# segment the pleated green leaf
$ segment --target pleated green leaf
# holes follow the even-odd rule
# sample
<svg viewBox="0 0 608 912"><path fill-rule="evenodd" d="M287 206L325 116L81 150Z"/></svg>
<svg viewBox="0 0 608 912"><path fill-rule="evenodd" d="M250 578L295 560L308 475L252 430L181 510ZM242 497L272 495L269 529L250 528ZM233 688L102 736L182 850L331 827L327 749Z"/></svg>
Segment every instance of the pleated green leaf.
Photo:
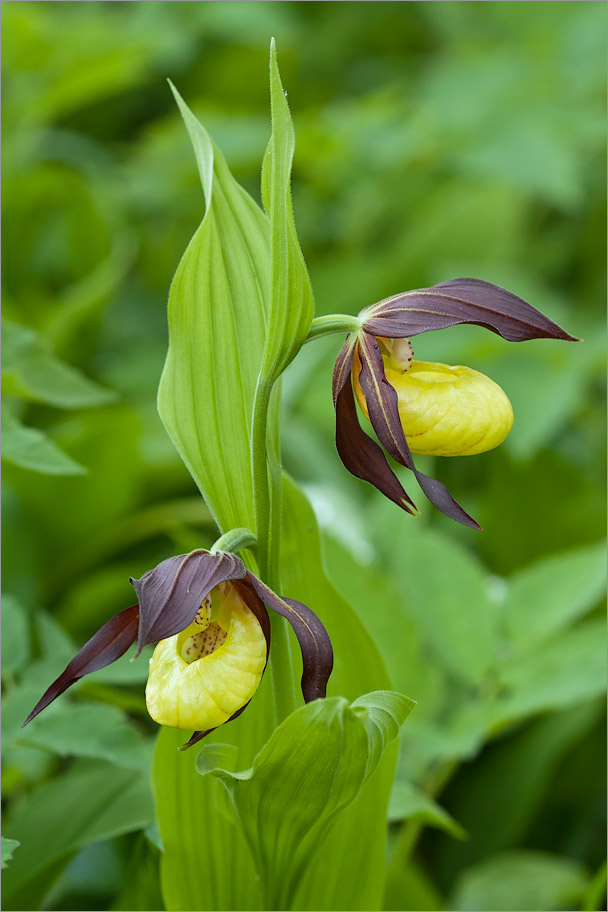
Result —
<svg viewBox="0 0 608 912"><path fill-rule="evenodd" d="M220 779L229 792L255 862L262 886L265 908L284 909L291 903L303 874L337 814L357 797L364 783L375 770L387 745L397 737L399 727L414 705L406 697L387 691L378 691L364 696L350 704L343 696L313 701L290 715L275 731L254 760L253 767L245 771L235 772L217 765L217 751L203 748L197 759L197 769L203 775L211 774Z"/></svg>
<svg viewBox="0 0 608 912"><path fill-rule="evenodd" d="M187 733L162 728L157 742L153 780L157 817L164 849L161 864L163 894L167 910L258 910L263 908L262 886L243 832L220 782L213 776L200 777L195 771L193 753L176 750L187 738ZM368 779L357 798L339 813L315 854L305 860L298 889L281 908L303 910L370 910L380 908L385 876L386 815L395 766L396 744L389 744L376 770ZM286 478L283 489L284 515L281 560L284 594L305 602L321 617L332 638L336 662L329 684L330 697L341 696L352 702L368 691L390 689L390 683L375 644L352 609L327 578L323 567L318 529L310 504L295 484ZM205 745L229 744L231 754L228 769L248 769L276 726L270 678L268 674L242 716L210 735Z"/></svg>
<svg viewBox="0 0 608 912"><path fill-rule="evenodd" d="M269 224L261 209L233 178L219 150L175 89L174 93L194 147L206 203L205 215L178 267L169 294L169 349L159 388L158 409L166 429L195 480L222 532L237 526L255 528L249 447L253 398L264 349L266 308L269 294Z"/></svg>
<svg viewBox="0 0 608 912"><path fill-rule="evenodd" d="M290 188L291 169L295 145L295 134L290 112L278 69L275 43L273 38L270 56L270 78L272 134L264 160L262 175L262 193L264 205L270 220L270 245L271 255L270 302L268 328L262 371L262 376L273 381L282 373L297 353L306 339L314 313L314 298L305 262L297 237Z"/></svg>

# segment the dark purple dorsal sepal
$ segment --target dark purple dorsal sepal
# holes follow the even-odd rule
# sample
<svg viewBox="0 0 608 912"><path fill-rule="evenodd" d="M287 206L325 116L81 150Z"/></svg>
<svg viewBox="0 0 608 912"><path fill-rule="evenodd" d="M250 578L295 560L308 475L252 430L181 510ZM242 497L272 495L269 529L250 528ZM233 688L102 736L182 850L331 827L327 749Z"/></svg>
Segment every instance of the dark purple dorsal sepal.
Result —
<svg viewBox="0 0 608 912"><path fill-rule="evenodd" d="M414 290L393 296L373 305L362 312L364 331L372 335L396 338L413 336L428 331L436 330L463 323L480 325L500 335L508 341L523 341L541 338L579 341L521 298L501 287L482 280L469 278L457 278L426 288Z"/></svg>
<svg viewBox="0 0 608 912"><path fill-rule="evenodd" d="M167 559L137 580L131 579L139 601L140 609L140 621L138 641L138 652L147 644L168 638L186 628L193 620L205 596L219 583L233 579L242 579L245 575L245 568L241 560L234 555L224 552L210 553L202 549Z"/></svg>

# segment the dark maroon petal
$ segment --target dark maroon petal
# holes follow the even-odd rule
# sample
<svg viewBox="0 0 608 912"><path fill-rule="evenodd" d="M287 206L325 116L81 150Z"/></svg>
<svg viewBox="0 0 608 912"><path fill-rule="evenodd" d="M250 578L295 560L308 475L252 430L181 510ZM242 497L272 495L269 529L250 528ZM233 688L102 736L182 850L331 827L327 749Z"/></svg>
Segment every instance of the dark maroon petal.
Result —
<svg viewBox="0 0 608 912"><path fill-rule="evenodd" d="M394 473L390 468L384 454L379 446L363 432L359 424L350 377L344 385L339 392L335 403L336 413L336 447L341 460L348 471L355 476L373 485L401 508L413 515L416 508L414 503L408 496Z"/></svg>
<svg viewBox="0 0 608 912"><path fill-rule="evenodd" d="M422 473L414 468L414 472L417 480L427 499L438 509L448 517L464 525L481 531L483 527L461 507L444 484L433 478Z"/></svg>
<svg viewBox="0 0 608 912"><path fill-rule="evenodd" d="M241 560L234 555L222 551L212 554L202 549L167 559L137 580L131 579L139 601L140 613L138 652L146 645L169 637L185 629L193 620L204 598L216 585L227 580L242 579L245 575L245 568Z"/></svg>
<svg viewBox="0 0 608 912"><path fill-rule="evenodd" d="M326 630L319 618L305 605L292 599L279 597L260 580L248 571L247 575L259 597L267 607L287 619L295 633L301 649L303 664L303 672L301 682L302 693L306 702L325 697L327 683L333 667L333 652L331 642Z"/></svg>
<svg viewBox="0 0 608 912"><path fill-rule="evenodd" d="M23 724L27 724L39 713L83 676L107 666L122 656L133 643L137 636L139 610L137 604L121 611L104 624L87 642L67 666L60 676L52 683Z"/></svg>
<svg viewBox="0 0 608 912"><path fill-rule="evenodd" d="M335 407L340 393L350 377L357 340L357 336L349 334L344 345L339 354L334 365L332 380L332 388L334 405Z"/></svg>
<svg viewBox="0 0 608 912"><path fill-rule="evenodd" d="M358 379L365 397L372 425L381 443L393 459L411 470L415 470L411 454L404 433L398 409L398 395L385 376L384 364L377 340L372 336L363 333L359 349L361 364L361 371Z"/></svg>
<svg viewBox="0 0 608 912"><path fill-rule="evenodd" d="M374 335L395 338L413 336L420 333L463 323L480 325L500 335L510 341L521 341L542 338L549 338L570 341L579 341L522 299L503 288L481 280L469 278L457 278L427 288L410 291L386 299L364 310L363 331Z"/></svg>
<svg viewBox="0 0 608 912"><path fill-rule="evenodd" d="M358 379L365 397L371 423L380 441L389 454L402 465L413 471L425 495L441 512L453 519L472 528L481 529L479 525L456 501L444 485L416 470L402 426L398 408L398 394L386 378L383 361L376 338L365 334L360 343L361 372Z"/></svg>

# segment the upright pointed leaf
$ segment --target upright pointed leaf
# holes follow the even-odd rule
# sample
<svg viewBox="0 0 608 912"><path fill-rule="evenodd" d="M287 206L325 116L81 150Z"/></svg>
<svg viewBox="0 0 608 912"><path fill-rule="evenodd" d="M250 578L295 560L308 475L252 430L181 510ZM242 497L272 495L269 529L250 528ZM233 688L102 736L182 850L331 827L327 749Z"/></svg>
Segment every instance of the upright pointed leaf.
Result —
<svg viewBox="0 0 608 912"><path fill-rule="evenodd" d="M350 705L344 697L316 700L288 716L257 755L251 769L236 773L213 765L217 755L213 751L209 765L204 748L199 757L198 768L203 775L212 774L219 777L229 791L255 861L262 886L266 908L279 909L295 908L294 899L302 877L339 812L355 800L365 782L376 769L386 746L396 737L400 726L414 705L406 698L386 690L365 695Z"/></svg>
<svg viewBox="0 0 608 912"><path fill-rule="evenodd" d="M268 329L262 372L266 378L276 379L291 361L306 339L314 313L314 299L305 262L297 237L291 197L290 180L295 141L294 128L278 68L274 39L271 44L270 75L272 134L264 161L262 180L263 202L270 219L271 275Z"/></svg>
<svg viewBox="0 0 608 912"><path fill-rule="evenodd" d="M158 409L167 430L205 498L221 530L242 526L255 528L249 447L253 398L264 349L266 307L269 291L269 224L261 209L233 178L219 150L175 90L176 98L193 144L207 205L204 217L178 267L169 295L169 349L159 389Z"/></svg>
<svg viewBox="0 0 608 912"><path fill-rule="evenodd" d="M310 503L294 482L285 476L283 489L284 507L284 525L281 555L284 591L304 602L319 615L330 636L334 648L335 664L328 686L329 696L340 695L355 701L367 691L389 689L390 683L382 659L373 640L349 604L329 581L324 568L318 527ZM368 780L354 802L340 813L317 854L311 859L305 871L292 908L301 910L334 909L365 910L379 908L384 888L387 808L395 769L396 745L392 744L387 749L377 770ZM358 877L352 878L352 871L358 871Z"/></svg>

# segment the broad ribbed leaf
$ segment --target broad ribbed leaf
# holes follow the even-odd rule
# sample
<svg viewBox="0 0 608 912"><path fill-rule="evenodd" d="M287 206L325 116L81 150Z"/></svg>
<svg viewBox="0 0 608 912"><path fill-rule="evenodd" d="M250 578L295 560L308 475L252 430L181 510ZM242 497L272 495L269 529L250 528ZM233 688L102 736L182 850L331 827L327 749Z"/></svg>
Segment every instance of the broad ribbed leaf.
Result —
<svg viewBox="0 0 608 912"><path fill-rule="evenodd" d="M266 908L285 909L290 907L303 874L336 816L358 796L364 783L376 769L386 746L394 739L413 705L406 697L387 691L379 691L360 698L351 704L342 696L314 701L290 715L275 731L256 757L252 768L238 773L216 766L216 754L213 750L208 757L204 748L197 760L197 768L203 775L212 774L220 778L230 794L253 856L262 885Z"/></svg>
<svg viewBox="0 0 608 912"><path fill-rule="evenodd" d="M297 353L307 336L314 313L314 299L305 262L297 237L290 190L290 176L295 143L294 128L278 68L274 39L271 44L270 75L272 134L263 164L262 185L263 202L270 219L270 265L271 270L268 330L262 370L263 377L273 380L279 376Z"/></svg>
<svg viewBox="0 0 608 912"><path fill-rule="evenodd" d="M255 528L249 447L253 398L264 349L266 304L269 292L269 224L261 209L235 181L218 149L176 91L176 98L194 147L206 201L205 215L178 267L169 296L169 349L159 388L158 408L165 427L199 487L222 532L240 526Z"/></svg>
<svg viewBox="0 0 608 912"><path fill-rule="evenodd" d="M309 502L293 481L286 477L283 486L284 508L283 544L281 554L284 589L308 605L319 615L329 633L334 648L335 664L328 686L329 696L339 695L355 701L365 691L390 688L390 683L381 657L375 643L349 604L330 582L325 572L317 523ZM386 820L388 802L394 774L396 747L393 743L388 749L377 771L369 780L355 801L341 813L303 874L301 885L291 908L302 910L335 909L364 910L380 908L385 876Z"/></svg>
<svg viewBox="0 0 608 912"><path fill-rule="evenodd" d="M225 799L222 807L223 789L214 777L201 777L195 773L191 752L177 751L184 742L183 733L162 729L159 735L154 768L154 790L159 827L165 850L162 859L163 893L167 909L227 909L258 910L262 907L261 885L242 831ZM303 871L299 890L283 908L303 910L334 909L367 910L380 907L385 874L386 813L395 764L395 745L390 745L374 775L370 777L356 800L340 814L317 852L309 859ZM332 640L336 662L329 683L329 693L353 700L367 691L390 687L380 655L364 626L327 578L322 563L318 529L309 503L293 482L284 479L284 517L281 556L283 590L309 606L320 617ZM231 744L234 757L231 769L247 769L275 727L271 674L267 673L250 704L241 717L208 736L207 749L218 742ZM205 859L205 877L200 876L201 857ZM301 671L296 647L293 654Z"/></svg>

